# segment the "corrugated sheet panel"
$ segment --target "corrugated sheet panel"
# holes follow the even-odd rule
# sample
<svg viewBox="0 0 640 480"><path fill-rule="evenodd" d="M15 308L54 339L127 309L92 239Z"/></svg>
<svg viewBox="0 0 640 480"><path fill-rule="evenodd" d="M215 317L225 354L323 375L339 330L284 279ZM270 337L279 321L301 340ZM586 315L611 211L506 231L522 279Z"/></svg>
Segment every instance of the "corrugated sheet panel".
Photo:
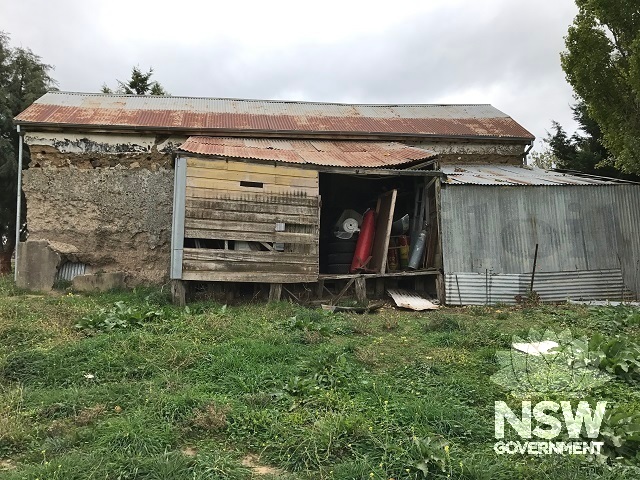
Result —
<svg viewBox="0 0 640 480"><path fill-rule="evenodd" d="M629 184L633 182L602 177L573 175L552 170L547 170L531 167L522 167L514 165L444 165L441 170L446 174L446 183L453 185L488 185L492 186L549 185L590 185Z"/></svg>
<svg viewBox="0 0 640 480"><path fill-rule="evenodd" d="M166 128L203 132L220 130L227 131L311 132L377 135L401 134L401 135L522 139L528 143L535 137L506 114L489 105L366 105L302 102L161 96L147 96L49 92L16 117L16 122L21 124L36 123L40 124Z"/></svg>
<svg viewBox="0 0 640 480"><path fill-rule="evenodd" d="M533 290L539 295L541 300L547 302L560 302L568 300L598 300L609 299L616 300L632 298L633 294L623 283L622 273L620 269L598 271L558 272L540 272L535 275ZM530 290L531 273L513 274L473 273L462 272L445 274L445 282L447 305L487 305L499 303L514 304L517 296L526 297Z"/></svg>
<svg viewBox="0 0 640 480"><path fill-rule="evenodd" d="M521 290L520 285L521 282L519 274L500 274L502 275L479 273L451 272L453 273L445 273L445 281L446 303L449 305L480 305L500 303L504 303L508 304L515 303L515 297L520 294Z"/></svg>
<svg viewBox="0 0 640 480"><path fill-rule="evenodd" d="M564 301L568 299L593 300L614 299L629 299L633 294L624 284L621 268L611 270L567 272L541 272L534 277L534 289L544 301ZM525 274L522 278L526 293L530 285L530 274Z"/></svg>
<svg viewBox="0 0 640 480"><path fill-rule="evenodd" d="M86 271L86 264L82 263L72 262L66 262L61 265L57 272L56 277L57 280L61 280L70 281L74 278L79 275L84 275Z"/></svg>
<svg viewBox="0 0 640 480"><path fill-rule="evenodd" d="M427 150L392 142L366 142L313 140L315 141L211 137L193 136L180 146L180 150L191 153L221 157L269 160L291 163L346 167L387 167L400 165L435 157L435 153Z"/></svg>
<svg viewBox="0 0 640 480"><path fill-rule="evenodd" d="M498 274L519 274L532 271L535 246L539 246L536 272L580 272L621 270L625 286L635 293L640 291L640 186L630 184L590 186L584 185L570 186L562 185L513 188L509 186L487 188L480 185L468 185L450 186L445 184L441 190L441 213L443 264L446 275L461 272L483 274L487 271Z"/></svg>

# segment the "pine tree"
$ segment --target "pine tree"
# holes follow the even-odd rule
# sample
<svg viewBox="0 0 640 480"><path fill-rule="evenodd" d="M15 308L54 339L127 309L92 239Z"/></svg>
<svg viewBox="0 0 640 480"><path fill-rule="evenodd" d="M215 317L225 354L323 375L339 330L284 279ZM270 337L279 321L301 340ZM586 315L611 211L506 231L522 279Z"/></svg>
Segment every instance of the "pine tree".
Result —
<svg viewBox="0 0 640 480"><path fill-rule="evenodd" d="M49 76L52 66L42 63L41 58L26 48L12 48L9 44L9 35L0 31L0 273L7 273L10 269L10 261L15 245L16 220L17 172L18 164L17 155L19 137L12 119L57 83ZM28 165L29 151L25 148L23 162ZM26 220L26 208L22 210L23 226Z"/></svg>
<svg viewBox="0 0 640 480"><path fill-rule="evenodd" d="M153 75L153 68L150 68L145 74L137 67L133 67L131 77L128 81L124 82L117 79L118 87L116 93L142 95L169 95L159 82L151 79ZM114 93L112 89L105 84L101 88L102 93Z"/></svg>

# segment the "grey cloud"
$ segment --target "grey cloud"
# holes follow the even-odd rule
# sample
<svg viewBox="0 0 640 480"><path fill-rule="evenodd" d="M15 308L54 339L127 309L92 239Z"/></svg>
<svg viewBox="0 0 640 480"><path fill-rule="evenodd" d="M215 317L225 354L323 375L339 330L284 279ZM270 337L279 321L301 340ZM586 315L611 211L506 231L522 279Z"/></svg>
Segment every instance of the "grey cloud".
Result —
<svg viewBox="0 0 640 480"><path fill-rule="evenodd" d="M115 86L115 78L126 79L132 65L153 66L158 80L174 95L217 96L378 103L427 103L446 98L462 103L491 103L512 116L540 138L553 118L573 129L570 109L571 93L559 65L559 53L563 47L563 36L575 12L572 0L544 4L522 0L502 2L499 8L478 15L477 8L444 7L433 13L414 16L401 25L372 32L342 43L315 43L292 37L287 48L266 50L260 56L261 38L254 38L255 50L249 44L239 45L218 37L214 27L208 40L197 47L186 48L164 39L155 46L151 40L143 45L114 43L106 25L102 25L88 2L41 2L30 0L0 6L0 29L11 33L14 41L30 47L47 62L57 65L54 74L63 90L97 91L104 81ZM141 19L140 28L159 34ZM167 36L181 34L177 28ZM327 35L331 35L331 25L327 25Z"/></svg>

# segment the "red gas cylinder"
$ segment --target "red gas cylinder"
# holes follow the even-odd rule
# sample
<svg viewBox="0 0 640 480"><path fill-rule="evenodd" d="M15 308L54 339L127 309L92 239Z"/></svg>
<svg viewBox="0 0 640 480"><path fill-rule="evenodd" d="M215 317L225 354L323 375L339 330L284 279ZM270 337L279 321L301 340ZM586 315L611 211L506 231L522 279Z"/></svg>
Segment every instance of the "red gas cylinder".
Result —
<svg viewBox="0 0 640 480"><path fill-rule="evenodd" d="M359 237L358 238L354 255L350 269L350 273L354 273L366 267L366 265L370 258L375 234L375 214L373 210L368 210L365 214L361 225Z"/></svg>

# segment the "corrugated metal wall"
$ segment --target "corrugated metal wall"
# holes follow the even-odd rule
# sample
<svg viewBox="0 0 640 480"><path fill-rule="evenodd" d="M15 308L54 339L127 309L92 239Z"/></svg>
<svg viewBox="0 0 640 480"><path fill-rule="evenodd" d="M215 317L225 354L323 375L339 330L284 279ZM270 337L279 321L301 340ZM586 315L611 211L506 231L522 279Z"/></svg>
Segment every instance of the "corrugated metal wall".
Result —
<svg viewBox="0 0 640 480"><path fill-rule="evenodd" d="M86 264L82 263L74 262L66 262L60 266L56 274L56 280L61 280L70 281L77 276L86 274Z"/></svg>
<svg viewBox="0 0 640 480"><path fill-rule="evenodd" d="M623 286L612 278L621 275L627 289L637 293L640 285L640 185L562 186L510 186L444 185L441 191L441 210L443 261L448 289L447 301L458 304L461 295L464 303L485 303L487 286L486 273L490 274L496 285L504 285L504 291L489 303L509 301L514 290L522 293L516 277L498 278L505 274L531 274L535 245L539 244L537 272L567 272L554 276L536 275L535 289L548 300L585 297L592 298L620 298ZM591 272L572 276L571 272ZM480 274L480 278L460 274ZM464 297L478 300L465 302Z"/></svg>
<svg viewBox="0 0 640 480"><path fill-rule="evenodd" d="M559 302L571 299L593 300L610 299L635 299L634 294L624 285L620 268L611 270L566 272L539 272L535 274L534 290L539 296L541 300L549 302ZM447 305L480 305L502 303L514 303L517 296L526 297L530 291L531 281L531 273L513 274L498 274L487 272L483 273L461 273L445 274L445 282Z"/></svg>

